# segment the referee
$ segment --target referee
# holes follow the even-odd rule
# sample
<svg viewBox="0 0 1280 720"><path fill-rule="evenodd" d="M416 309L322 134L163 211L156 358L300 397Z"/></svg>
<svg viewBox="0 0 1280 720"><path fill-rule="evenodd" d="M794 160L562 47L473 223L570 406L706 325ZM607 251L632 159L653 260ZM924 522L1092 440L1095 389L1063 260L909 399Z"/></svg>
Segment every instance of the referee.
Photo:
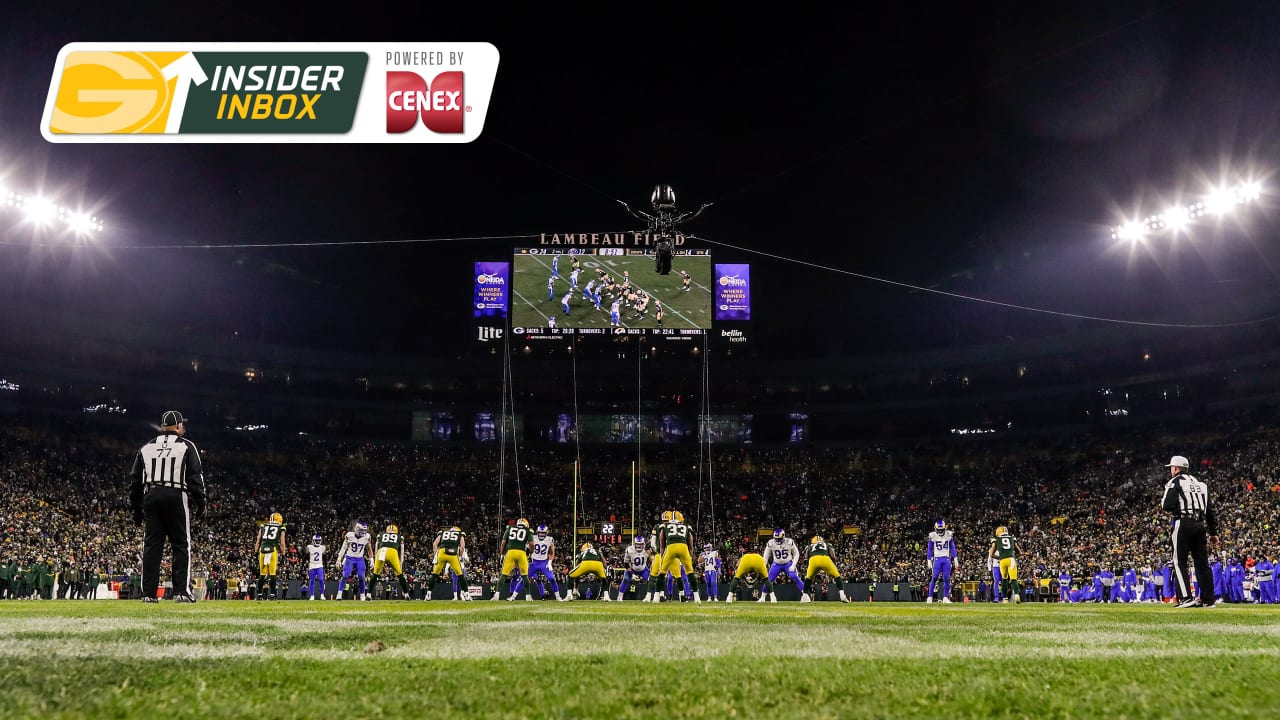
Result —
<svg viewBox="0 0 1280 720"><path fill-rule="evenodd" d="M1162 503L1162 508L1173 516L1171 534L1176 595L1179 601L1178 608L1215 606L1212 570L1208 561L1208 545L1216 547L1218 543L1216 511L1210 501L1207 485L1186 471L1189 465L1187 457L1174 455L1168 465L1171 477L1166 485ZM1191 596L1188 572L1188 555L1193 561L1200 598Z"/></svg>
<svg viewBox="0 0 1280 720"><path fill-rule="evenodd" d="M160 433L139 450L130 474L131 484L131 505L134 521L145 525L142 570L143 602L157 602L161 561L166 537L172 548L172 573L173 601L181 603L195 603L191 590L191 529L193 516L197 519L203 516L206 500L201 461L196 446L185 438L185 419L180 412L171 410L163 413Z"/></svg>

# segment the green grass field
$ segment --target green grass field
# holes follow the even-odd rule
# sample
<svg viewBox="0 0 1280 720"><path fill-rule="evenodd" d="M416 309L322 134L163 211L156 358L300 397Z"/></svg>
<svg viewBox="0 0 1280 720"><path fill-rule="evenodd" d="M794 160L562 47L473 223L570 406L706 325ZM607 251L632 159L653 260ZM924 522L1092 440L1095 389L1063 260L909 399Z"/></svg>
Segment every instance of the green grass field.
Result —
<svg viewBox="0 0 1280 720"><path fill-rule="evenodd" d="M1273 716L1280 708L1280 609L1249 606L1180 611L1167 606L836 604L649 605L637 603L218 602L182 605L108 601L0 602L0 717L506 718L958 718L1212 718Z"/></svg>
<svg viewBox="0 0 1280 720"><path fill-rule="evenodd" d="M579 289L596 276L596 267L606 268L620 283L624 270L629 271L633 286L646 290L665 307L664 328L710 328L712 321L711 265L709 256L679 256L674 259L672 273L664 276L655 273L653 256L604 256L588 255L582 257L582 272L579 279ZM574 292L570 314L564 315L561 299L569 289L570 258L562 254L558 266L560 279L556 280L554 298L548 299L547 282L551 274L552 258L547 255L518 255L514 257L511 302L512 327L547 327L547 317L554 315L560 328L604 328L609 326L609 299L602 299L602 310L596 310L593 304L582 299L581 292ZM624 327L656 328L652 303L647 317L635 320L631 309L623 308L621 320ZM692 276L691 290L685 293L682 289L681 268Z"/></svg>

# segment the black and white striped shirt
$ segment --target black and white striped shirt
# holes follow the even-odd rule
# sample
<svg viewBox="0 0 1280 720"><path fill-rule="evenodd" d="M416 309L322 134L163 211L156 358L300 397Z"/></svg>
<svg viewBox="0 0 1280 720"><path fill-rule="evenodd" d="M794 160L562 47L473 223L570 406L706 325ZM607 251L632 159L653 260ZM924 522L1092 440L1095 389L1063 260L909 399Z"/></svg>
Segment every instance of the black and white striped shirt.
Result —
<svg viewBox="0 0 1280 720"><path fill-rule="evenodd" d="M165 432L155 437L140 449L130 474L135 491L144 491L152 487L166 487L186 491L199 503L203 503L205 492L201 462L198 450L193 443L173 432Z"/></svg>
<svg viewBox="0 0 1280 720"><path fill-rule="evenodd" d="M1207 485L1196 477L1185 472L1172 477L1166 485L1162 505L1163 509L1169 512L1177 519L1200 520L1206 522L1208 534L1217 535L1216 516L1214 508L1210 501Z"/></svg>

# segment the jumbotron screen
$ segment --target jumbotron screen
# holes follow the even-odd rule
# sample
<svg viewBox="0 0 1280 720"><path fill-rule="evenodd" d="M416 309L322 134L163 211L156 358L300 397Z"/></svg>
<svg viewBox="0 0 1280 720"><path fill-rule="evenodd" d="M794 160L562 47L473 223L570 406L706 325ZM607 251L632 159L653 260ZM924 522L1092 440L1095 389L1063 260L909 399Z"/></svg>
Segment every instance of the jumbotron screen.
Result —
<svg viewBox="0 0 1280 720"><path fill-rule="evenodd" d="M511 289L511 322L514 332L528 334L608 334L703 335L711 327L714 314L711 258L708 250L676 248L670 274L658 275L652 249L620 248L517 249L514 256Z"/></svg>

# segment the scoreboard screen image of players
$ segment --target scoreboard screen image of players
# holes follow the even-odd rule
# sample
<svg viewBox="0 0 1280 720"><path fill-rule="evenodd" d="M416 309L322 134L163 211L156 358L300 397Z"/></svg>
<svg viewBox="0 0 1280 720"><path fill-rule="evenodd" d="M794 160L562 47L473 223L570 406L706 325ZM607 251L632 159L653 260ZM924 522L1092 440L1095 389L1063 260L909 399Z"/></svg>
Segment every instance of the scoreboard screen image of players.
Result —
<svg viewBox="0 0 1280 720"><path fill-rule="evenodd" d="M620 248L534 248L517 250L512 263L511 301L511 321L514 331L565 334L606 334L701 335L711 328L714 315L710 257L708 250L676 248L670 275L657 275L652 249Z"/></svg>

